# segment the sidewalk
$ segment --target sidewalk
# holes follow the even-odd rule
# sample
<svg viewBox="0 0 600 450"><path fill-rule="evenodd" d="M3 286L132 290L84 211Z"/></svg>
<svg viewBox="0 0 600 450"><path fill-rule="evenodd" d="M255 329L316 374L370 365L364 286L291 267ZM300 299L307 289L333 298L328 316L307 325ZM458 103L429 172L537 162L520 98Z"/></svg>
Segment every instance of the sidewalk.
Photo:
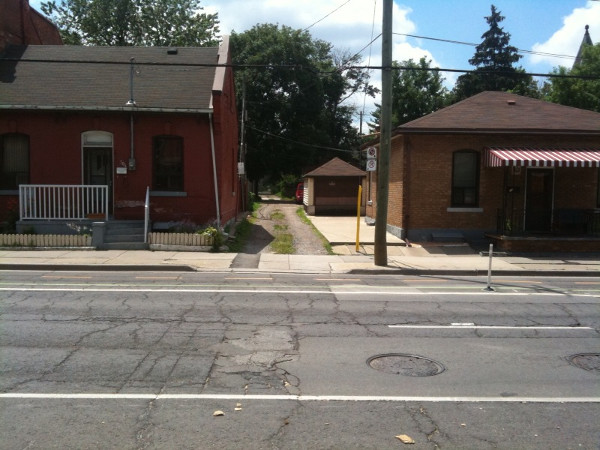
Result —
<svg viewBox="0 0 600 450"><path fill-rule="evenodd" d="M457 275L487 275L489 260L487 255L482 256L466 244L457 243L451 244L416 243L407 248L399 238L387 233L388 266L384 267L374 265L374 226L367 226L361 218L360 225L360 247L356 253L356 218L346 217L310 217L313 223L332 245L336 255L303 255L260 254L258 268L230 268L236 253L217 253L133 250L109 250L105 251L61 249L41 250L0 249L0 270L14 269L57 270L137 270L160 271L211 271L321 273L371 273ZM497 275L578 276L600 276L600 256L578 254L562 255L493 256L492 273Z"/></svg>

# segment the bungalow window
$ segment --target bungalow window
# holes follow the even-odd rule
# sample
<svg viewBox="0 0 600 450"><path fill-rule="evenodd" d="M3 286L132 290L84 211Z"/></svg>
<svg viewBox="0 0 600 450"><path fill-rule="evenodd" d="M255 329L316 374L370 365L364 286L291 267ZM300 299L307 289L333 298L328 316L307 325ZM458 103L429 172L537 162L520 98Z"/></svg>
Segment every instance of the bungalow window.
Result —
<svg viewBox="0 0 600 450"><path fill-rule="evenodd" d="M176 136L158 136L153 139L153 190L158 191L184 191L183 172L183 138Z"/></svg>
<svg viewBox="0 0 600 450"><path fill-rule="evenodd" d="M0 190L17 190L20 184L29 184L29 171L30 167L29 152L29 136L22 134L11 133L0 136Z"/></svg>
<svg viewBox="0 0 600 450"><path fill-rule="evenodd" d="M452 190L452 207L477 207L479 202L478 194L479 192L479 156L477 152L473 151L456 151L453 155Z"/></svg>

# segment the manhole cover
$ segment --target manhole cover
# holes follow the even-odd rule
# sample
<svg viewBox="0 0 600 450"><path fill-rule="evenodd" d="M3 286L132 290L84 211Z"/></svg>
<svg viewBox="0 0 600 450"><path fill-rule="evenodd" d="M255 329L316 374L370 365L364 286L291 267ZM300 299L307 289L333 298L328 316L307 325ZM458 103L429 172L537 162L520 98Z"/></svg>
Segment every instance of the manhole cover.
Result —
<svg viewBox="0 0 600 450"><path fill-rule="evenodd" d="M367 360L367 364L374 369L387 373L399 375L418 377L434 376L443 372L446 368L440 363L422 356L406 354L383 354L371 357Z"/></svg>
<svg viewBox="0 0 600 450"><path fill-rule="evenodd" d="M600 371L600 354L594 353L582 353L569 356L567 359L571 364L579 368L589 371Z"/></svg>

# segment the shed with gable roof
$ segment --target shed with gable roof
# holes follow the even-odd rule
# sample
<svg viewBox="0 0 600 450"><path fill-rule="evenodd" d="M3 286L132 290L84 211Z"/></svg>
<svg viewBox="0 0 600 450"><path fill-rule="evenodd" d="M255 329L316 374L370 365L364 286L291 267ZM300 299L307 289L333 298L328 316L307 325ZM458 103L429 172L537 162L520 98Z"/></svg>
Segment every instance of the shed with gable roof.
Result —
<svg viewBox="0 0 600 450"><path fill-rule="evenodd" d="M359 187L363 185L366 176L366 172L336 157L319 167L304 175L304 207L309 215L356 215ZM364 195L361 199L361 214L364 214Z"/></svg>

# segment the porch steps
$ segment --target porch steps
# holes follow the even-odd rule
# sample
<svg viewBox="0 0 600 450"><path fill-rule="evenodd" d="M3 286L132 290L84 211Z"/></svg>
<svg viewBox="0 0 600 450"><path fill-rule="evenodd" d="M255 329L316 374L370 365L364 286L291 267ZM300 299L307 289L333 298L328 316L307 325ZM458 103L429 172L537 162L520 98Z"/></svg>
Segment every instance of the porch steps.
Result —
<svg viewBox="0 0 600 450"><path fill-rule="evenodd" d="M104 242L102 248L106 250L143 250L148 248L148 244L144 242L144 221L132 220L120 220L116 221L110 221L106 222L106 226L104 238Z"/></svg>

